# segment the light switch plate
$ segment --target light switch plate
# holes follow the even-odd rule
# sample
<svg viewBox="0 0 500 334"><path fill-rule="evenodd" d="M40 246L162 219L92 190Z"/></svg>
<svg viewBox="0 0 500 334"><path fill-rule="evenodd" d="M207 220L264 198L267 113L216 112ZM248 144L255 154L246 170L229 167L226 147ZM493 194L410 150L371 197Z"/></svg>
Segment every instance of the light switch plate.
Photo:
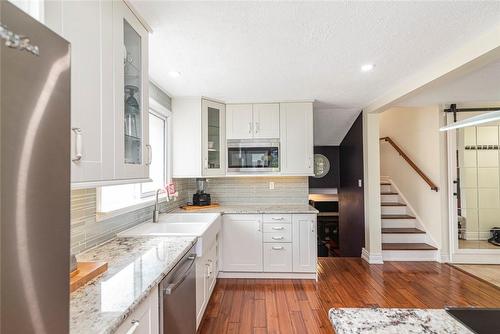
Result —
<svg viewBox="0 0 500 334"><path fill-rule="evenodd" d="M269 188L270 190L274 190L275 188L275 183L271 181L269 183Z"/></svg>

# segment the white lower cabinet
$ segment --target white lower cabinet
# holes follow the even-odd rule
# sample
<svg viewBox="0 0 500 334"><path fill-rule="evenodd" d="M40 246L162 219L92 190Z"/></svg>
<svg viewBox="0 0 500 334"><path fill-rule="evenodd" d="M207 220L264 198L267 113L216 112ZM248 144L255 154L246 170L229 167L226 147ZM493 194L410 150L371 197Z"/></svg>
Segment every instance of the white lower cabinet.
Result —
<svg viewBox="0 0 500 334"><path fill-rule="evenodd" d="M287 214L283 215L269 214L231 214L223 216L222 228L223 232L221 245L222 265L221 269L224 275L236 275L232 277L243 277L245 272L251 273L247 277L265 277L275 274L271 277L285 277L289 272L289 277L300 277L300 275L313 278L316 272L317 254L316 219L316 214Z"/></svg>
<svg viewBox="0 0 500 334"><path fill-rule="evenodd" d="M216 279L218 274L217 247L217 240L206 254L196 260L196 322L198 327L203 317L207 305L216 283Z"/></svg>
<svg viewBox="0 0 500 334"><path fill-rule="evenodd" d="M295 214L292 216L293 236L293 272L311 272L316 271L317 261L317 246L316 215L306 214Z"/></svg>
<svg viewBox="0 0 500 334"><path fill-rule="evenodd" d="M159 334L159 306L158 299L159 301L158 289L157 287L152 290L147 298L139 304L136 308L125 320L120 326L115 333L120 334L126 334L130 333L139 334Z"/></svg>
<svg viewBox="0 0 500 334"><path fill-rule="evenodd" d="M223 216L222 232L223 236L222 267L222 271L251 272L263 272L262 242L263 238L262 231L262 215L248 214L229 214Z"/></svg>
<svg viewBox="0 0 500 334"><path fill-rule="evenodd" d="M292 243L264 243L264 272L292 272Z"/></svg>

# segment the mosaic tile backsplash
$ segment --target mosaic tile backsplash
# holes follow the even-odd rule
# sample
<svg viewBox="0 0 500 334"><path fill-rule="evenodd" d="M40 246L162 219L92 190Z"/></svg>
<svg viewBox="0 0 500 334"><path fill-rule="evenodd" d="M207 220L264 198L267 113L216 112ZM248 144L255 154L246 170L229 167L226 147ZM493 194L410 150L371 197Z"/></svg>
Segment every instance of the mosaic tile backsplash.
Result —
<svg viewBox="0 0 500 334"><path fill-rule="evenodd" d="M134 226L152 219L153 205L148 206L140 209L117 216L102 220L96 222L96 189L80 189L71 191L71 252L76 254L114 238L116 234ZM190 191L188 187L193 187L194 183L187 179L178 179L173 181L179 194L176 200L169 202L163 202L160 206L160 212L168 212L186 204L189 198Z"/></svg>
<svg viewBox="0 0 500 334"><path fill-rule="evenodd" d="M226 178L208 178L207 192L211 194L212 201L227 205L238 204L308 204L308 177L228 177ZM134 226L152 219L153 205L96 222L96 189L81 189L72 191L71 196L71 252L76 254L112 239L118 233ZM165 202L160 205L160 212L169 212L191 201L196 188L194 179L175 179L176 187L179 193L178 197L175 201ZM269 182L274 182L274 189L269 189Z"/></svg>

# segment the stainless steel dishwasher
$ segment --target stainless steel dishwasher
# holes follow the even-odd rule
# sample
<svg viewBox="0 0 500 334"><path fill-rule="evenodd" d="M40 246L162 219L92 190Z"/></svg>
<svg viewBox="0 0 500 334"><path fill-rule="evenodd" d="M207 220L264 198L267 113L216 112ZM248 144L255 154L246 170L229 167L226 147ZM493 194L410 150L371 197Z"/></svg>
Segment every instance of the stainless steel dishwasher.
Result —
<svg viewBox="0 0 500 334"><path fill-rule="evenodd" d="M160 284L160 323L161 333L166 334L196 334L196 298L195 269L196 253L193 246L175 266L163 280Z"/></svg>

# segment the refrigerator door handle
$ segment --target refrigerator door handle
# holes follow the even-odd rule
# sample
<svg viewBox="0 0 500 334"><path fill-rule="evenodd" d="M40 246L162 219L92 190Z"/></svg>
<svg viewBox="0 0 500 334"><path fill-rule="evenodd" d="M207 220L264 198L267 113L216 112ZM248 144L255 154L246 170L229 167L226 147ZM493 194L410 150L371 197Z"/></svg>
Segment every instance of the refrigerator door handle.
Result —
<svg viewBox="0 0 500 334"><path fill-rule="evenodd" d="M82 130L79 128L75 127L71 129L75 134L75 157L71 159L74 163L81 161L82 157Z"/></svg>

